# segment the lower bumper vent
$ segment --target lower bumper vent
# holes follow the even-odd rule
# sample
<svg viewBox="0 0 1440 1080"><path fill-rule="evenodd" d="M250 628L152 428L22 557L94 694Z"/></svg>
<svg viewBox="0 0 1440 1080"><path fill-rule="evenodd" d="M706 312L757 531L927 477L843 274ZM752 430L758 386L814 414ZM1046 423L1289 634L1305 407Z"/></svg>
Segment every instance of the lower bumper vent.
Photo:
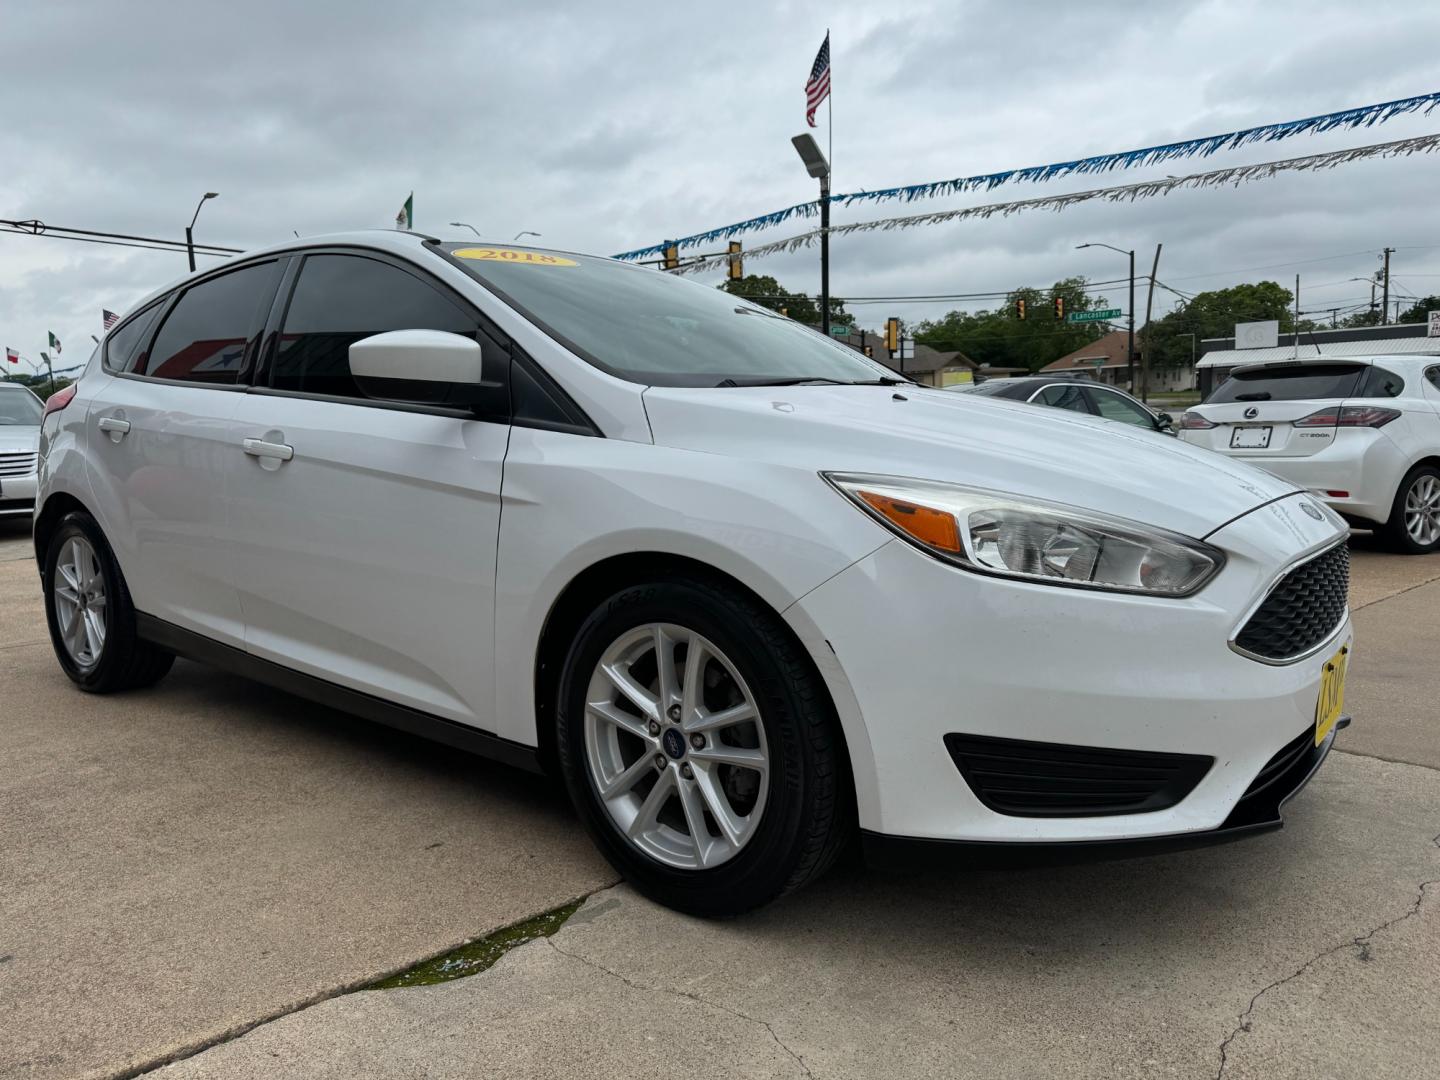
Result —
<svg viewBox="0 0 1440 1080"><path fill-rule="evenodd" d="M1000 814L1030 817L1080 817L1154 812L1174 806L1189 794L1209 770L1214 759L1208 756L1100 748L952 733L945 735L945 744L962 776L983 805Z"/></svg>

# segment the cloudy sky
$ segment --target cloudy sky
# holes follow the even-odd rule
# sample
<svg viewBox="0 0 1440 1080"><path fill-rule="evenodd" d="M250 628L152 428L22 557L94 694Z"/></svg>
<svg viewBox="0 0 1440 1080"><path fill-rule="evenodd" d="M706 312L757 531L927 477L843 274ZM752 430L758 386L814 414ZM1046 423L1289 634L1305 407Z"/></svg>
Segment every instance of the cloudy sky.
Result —
<svg viewBox="0 0 1440 1080"><path fill-rule="evenodd" d="M788 141L804 128L804 79L827 26L834 46L834 188L844 192L954 177L1160 143L1439 90L1440 5L1424 2L1055 2L1003 0L793 3L485 2L399 4L369 0L134 3L2 0L5 122L0 129L0 218L179 239L202 192L219 191L200 216L196 239L240 248L349 228L387 227L413 188L417 229L450 235L449 221L470 221L491 241L533 229L555 246L607 254L728 223L810 198L815 190ZM1102 280L1123 275L1124 259L1103 250L1074 251L1085 240L1138 248L1143 267L1162 241L1161 279L1187 291L1300 273L1306 310L1368 301L1369 287L1345 279L1373 274L1381 247L1396 247L1392 275L1399 294L1440 292L1440 223L1435 212L1440 155L1374 163L1153 200L837 239L832 256L832 291L852 297L974 292L1045 283L1076 273ZM118 311L185 270L183 255L0 234L0 341L36 358L50 329L65 341L64 363L83 361L103 307ZM1298 155L1440 131L1440 113L1096 178L1074 178L919 204L915 210L1017 198ZM818 290L818 256L803 252L748 264L796 290ZM865 325L942 315L947 304L855 305ZM839 211L836 223L905 212L890 204ZM804 230L795 222L745 238L748 246Z"/></svg>

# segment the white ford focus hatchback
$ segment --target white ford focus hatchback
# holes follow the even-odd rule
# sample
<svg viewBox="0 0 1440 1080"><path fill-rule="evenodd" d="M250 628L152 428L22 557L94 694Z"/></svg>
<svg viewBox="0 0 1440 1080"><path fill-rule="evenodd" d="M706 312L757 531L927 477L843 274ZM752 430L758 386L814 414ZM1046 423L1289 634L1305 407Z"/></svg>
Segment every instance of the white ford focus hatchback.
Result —
<svg viewBox="0 0 1440 1080"><path fill-rule="evenodd" d="M1319 357L1241 366L1203 404L1184 413L1180 438L1259 466L1309 491L1358 526L1377 530L1395 550L1412 555L1440 551L1440 355L1398 355L1348 358Z"/></svg>
<svg viewBox="0 0 1440 1080"><path fill-rule="evenodd" d="M153 684L179 655L239 671L324 703L523 766L557 769L603 853L644 892L691 913L732 914L766 902L818 875L857 831L872 859L1105 856L1210 843L1280 826L1280 807L1320 765L1339 727L1350 640L1344 522L1305 493L1265 472L1116 422L912 386L845 346L708 286L582 254L449 243L397 231L298 241L189 278L152 295L111 332L77 384L46 405L35 541L57 658L72 681L97 693Z"/></svg>

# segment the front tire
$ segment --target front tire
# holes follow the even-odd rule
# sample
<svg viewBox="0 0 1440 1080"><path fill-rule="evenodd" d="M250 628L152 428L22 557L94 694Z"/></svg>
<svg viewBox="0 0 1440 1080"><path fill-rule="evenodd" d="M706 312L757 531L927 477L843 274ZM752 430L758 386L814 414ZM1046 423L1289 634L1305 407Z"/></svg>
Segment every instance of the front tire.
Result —
<svg viewBox="0 0 1440 1080"><path fill-rule="evenodd" d="M1390 516L1382 532L1390 547L1395 551L1406 554L1426 554L1440 551L1440 469L1430 465L1420 465L1411 470L1404 478L1398 487Z"/></svg>
<svg viewBox="0 0 1440 1080"><path fill-rule="evenodd" d="M604 855L639 891L667 906L700 916L733 916L766 904L822 874L851 835L852 802L845 754L828 696L810 662L774 613L738 589L697 578L679 577L629 587L602 602L580 626L561 673L556 713L558 756L570 798Z"/></svg>
<svg viewBox="0 0 1440 1080"><path fill-rule="evenodd" d="M68 677L86 692L103 693L152 685L169 671L175 655L138 638L134 608L125 581L99 526L89 514L77 510L64 516L50 539L45 558L43 584L47 620L57 659Z"/></svg>

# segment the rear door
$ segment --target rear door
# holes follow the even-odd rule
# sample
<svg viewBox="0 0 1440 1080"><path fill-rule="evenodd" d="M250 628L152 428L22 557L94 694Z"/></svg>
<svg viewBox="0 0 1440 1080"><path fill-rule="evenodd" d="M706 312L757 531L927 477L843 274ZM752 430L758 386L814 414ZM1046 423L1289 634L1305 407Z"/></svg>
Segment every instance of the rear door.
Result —
<svg viewBox="0 0 1440 1080"><path fill-rule="evenodd" d="M1094 408L1081 385L1077 383L1059 383L1046 386L1029 398L1031 402L1094 416Z"/></svg>
<svg viewBox="0 0 1440 1080"><path fill-rule="evenodd" d="M1190 410L1216 426L1202 429L1190 428L1183 431L1186 441L1235 456L1257 459L1307 457L1331 446L1336 436L1335 423L1296 423L1328 408L1338 408L1349 399L1358 397L1370 366L1365 363L1326 361L1300 361L1238 369L1203 404Z"/></svg>
<svg viewBox="0 0 1440 1080"><path fill-rule="evenodd" d="M203 280L183 290L176 299L140 314L107 341L108 379L91 404L88 466L96 517L114 549L137 610L229 644L243 645L243 623L228 563L223 470L236 437L230 425L243 393L240 375L252 357L278 280L278 262L268 261L244 266Z"/></svg>
<svg viewBox="0 0 1440 1080"><path fill-rule="evenodd" d="M435 715L493 728L493 613L502 467L509 434L508 345L465 301L408 264L381 254L334 250L305 254L287 302L278 301L257 384L237 405L235 439L223 449L232 517L230 549L246 624L246 647L253 655ZM474 413L377 401L361 393L349 369L348 345L372 334L406 328L456 332L480 340L494 400Z"/></svg>
<svg viewBox="0 0 1440 1080"><path fill-rule="evenodd" d="M1157 431L1159 427L1157 417L1139 403L1116 391L1093 385L1085 388L1098 414L1102 417L1124 423L1150 431Z"/></svg>

